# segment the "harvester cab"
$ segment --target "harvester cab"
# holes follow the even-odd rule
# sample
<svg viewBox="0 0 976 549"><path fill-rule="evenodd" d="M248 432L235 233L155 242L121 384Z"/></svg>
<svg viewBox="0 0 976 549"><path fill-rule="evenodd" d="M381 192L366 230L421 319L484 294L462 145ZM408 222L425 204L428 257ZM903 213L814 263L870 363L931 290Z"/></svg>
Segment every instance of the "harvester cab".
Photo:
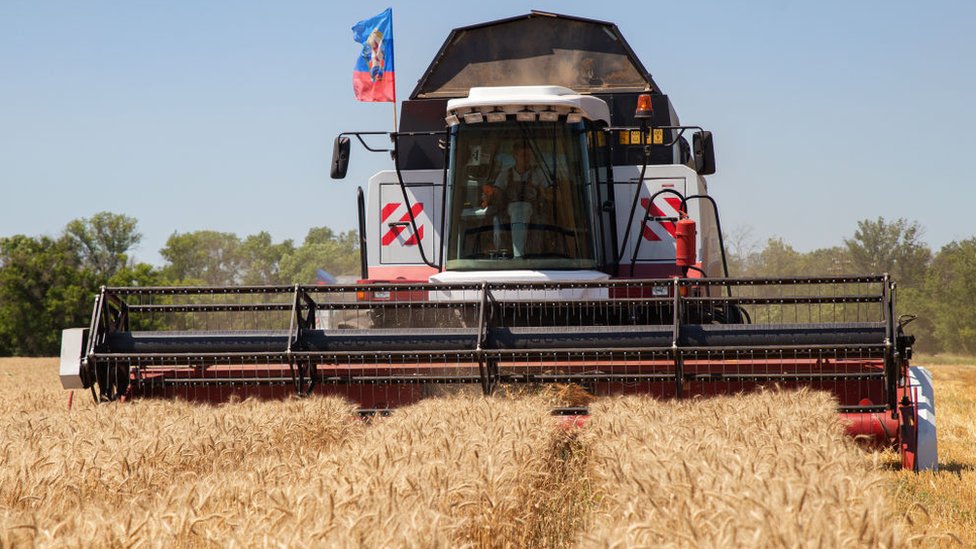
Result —
<svg viewBox="0 0 976 549"><path fill-rule="evenodd" d="M370 182L367 194L371 199L362 222L368 237L362 279L376 282L407 278L444 283L485 280L514 281L559 278L563 280L606 280L613 276L685 275L694 262L696 243L693 229L682 242L692 255L676 263L674 239L678 222L692 223L686 197L705 193L705 181L687 166L671 162L649 167L646 162L653 148L675 149L681 138L664 143L664 130L682 133L687 128L672 126L651 130L645 125L614 130L607 101L558 86L502 86L472 88L468 96L449 100L438 122L447 126L425 135L415 131L410 138L441 138L447 156L440 167L400 167L402 134L392 135L396 170L378 173ZM608 141L623 131L644 156L642 165L611 167L609 160L613 150ZM337 138L335 166L349 159L343 145L351 135L363 140L363 134L344 134ZM640 225L647 237L620 240ZM650 94L641 97L650 109Z"/></svg>
<svg viewBox="0 0 976 549"><path fill-rule="evenodd" d="M931 379L923 369L909 367L911 342L894 310L894 284L886 275L729 279L725 263L718 209L703 177L716 171L711 132L681 124L671 103L612 23L534 12L528 15L453 30L402 108L399 132L343 132L334 143L332 177L345 177L353 143L391 154L393 168L375 174L358 194L361 273L359 284L200 288L103 288L96 300L89 328L65 331L61 376L65 387L90 388L98 401L140 396L216 401L233 397L336 394L356 402L364 413L379 413L451 390L493 393L515 387L531 391L570 385L573 398L556 405L556 414L585 414L588 398L636 393L666 399L739 393L767 387L808 387L833 393L848 431L900 449L906 468L932 468L936 465Z"/></svg>

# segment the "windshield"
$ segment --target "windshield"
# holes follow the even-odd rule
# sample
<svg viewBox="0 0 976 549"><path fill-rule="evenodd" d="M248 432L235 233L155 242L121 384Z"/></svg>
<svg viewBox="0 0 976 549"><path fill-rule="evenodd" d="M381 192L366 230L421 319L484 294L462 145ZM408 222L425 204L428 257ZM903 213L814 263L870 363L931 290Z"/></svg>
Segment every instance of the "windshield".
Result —
<svg viewBox="0 0 976 549"><path fill-rule="evenodd" d="M507 121L458 126L454 134L449 222L449 235L446 268L450 270L574 269L595 268L589 208L590 183L582 124Z"/></svg>

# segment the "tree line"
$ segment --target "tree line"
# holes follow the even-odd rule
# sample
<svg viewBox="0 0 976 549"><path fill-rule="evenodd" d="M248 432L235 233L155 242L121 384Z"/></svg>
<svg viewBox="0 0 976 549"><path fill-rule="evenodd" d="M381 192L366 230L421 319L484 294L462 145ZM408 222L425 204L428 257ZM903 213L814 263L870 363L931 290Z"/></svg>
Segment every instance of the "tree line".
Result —
<svg viewBox="0 0 976 549"><path fill-rule="evenodd" d="M142 240L134 218L104 211L89 218L72 220L57 237L16 235L0 238L0 355L57 355L61 328L87 325L91 314L92 298L99 286L242 285L313 283L320 268L336 275L357 274L359 266L358 237L355 231L337 233L326 227L311 228L301 245L289 240L276 243L266 231L241 238L233 233L204 230L170 235L160 254L165 262L161 267L134 261L129 252ZM859 221L855 232L840 245L801 253L779 238L771 238L761 247L750 242L748 230L726 237L731 275L768 277L806 275L891 274L897 285L897 313L919 315L909 328L918 338L917 348L924 351L976 354L976 237L951 243L934 252L922 239L923 229L916 221L876 219Z"/></svg>
<svg viewBox="0 0 976 549"><path fill-rule="evenodd" d="M61 328L89 325L94 297L100 286L230 285L271 285L315 282L317 269L323 269L334 275L356 274L359 270L358 236L355 231L337 233L325 226L310 229L301 245L289 240L275 243L266 231L241 238L233 233L206 230L171 234L160 253L165 263L159 267L133 260L129 252L142 240L135 218L103 211L90 217L70 221L58 237L17 235L0 238L0 356L50 356L59 354Z"/></svg>
<svg viewBox="0 0 976 549"><path fill-rule="evenodd" d="M914 315L918 317L905 329L917 337L916 349L929 353L942 352L976 355L976 237L950 243L935 252L922 240L923 228L916 222L900 219L888 221L880 217L873 220L860 220L852 237L844 239L842 245L805 252L798 252L780 238L770 238L761 249L750 243L747 231L728 239L730 276L750 276L843 275L888 273L896 283L896 315Z"/></svg>

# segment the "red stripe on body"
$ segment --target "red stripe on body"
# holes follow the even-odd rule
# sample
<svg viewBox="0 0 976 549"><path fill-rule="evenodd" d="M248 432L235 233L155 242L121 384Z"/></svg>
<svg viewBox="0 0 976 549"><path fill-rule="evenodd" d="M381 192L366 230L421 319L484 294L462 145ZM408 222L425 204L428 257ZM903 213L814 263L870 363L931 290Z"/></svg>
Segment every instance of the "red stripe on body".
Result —
<svg viewBox="0 0 976 549"><path fill-rule="evenodd" d="M398 209L401 203L389 203L382 207L381 214L381 221L386 221L390 215Z"/></svg>
<svg viewBox="0 0 976 549"><path fill-rule="evenodd" d="M664 217L668 215L656 204L650 204L650 198L643 198L640 202L645 211L656 217ZM661 237L654 232L645 221L643 226L642 237L649 241L661 241ZM669 196L664 198L665 202L672 207L674 211L680 213L681 198ZM676 234L676 223L668 221L658 222L667 232L673 239Z"/></svg>

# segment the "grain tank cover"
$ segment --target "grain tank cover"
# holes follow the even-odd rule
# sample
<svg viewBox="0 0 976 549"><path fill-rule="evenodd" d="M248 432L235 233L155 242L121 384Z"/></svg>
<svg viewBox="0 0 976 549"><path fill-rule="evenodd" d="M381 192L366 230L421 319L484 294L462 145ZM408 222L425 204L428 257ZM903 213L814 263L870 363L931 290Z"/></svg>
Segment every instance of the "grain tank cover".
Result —
<svg viewBox="0 0 976 549"><path fill-rule="evenodd" d="M533 11L523 16L459 28L452 31L411 95L411 99L467 97L471 87L550 85L566 87L578 93L591 94L621 92L660 91L616 26L612 23Z"/></svg>

